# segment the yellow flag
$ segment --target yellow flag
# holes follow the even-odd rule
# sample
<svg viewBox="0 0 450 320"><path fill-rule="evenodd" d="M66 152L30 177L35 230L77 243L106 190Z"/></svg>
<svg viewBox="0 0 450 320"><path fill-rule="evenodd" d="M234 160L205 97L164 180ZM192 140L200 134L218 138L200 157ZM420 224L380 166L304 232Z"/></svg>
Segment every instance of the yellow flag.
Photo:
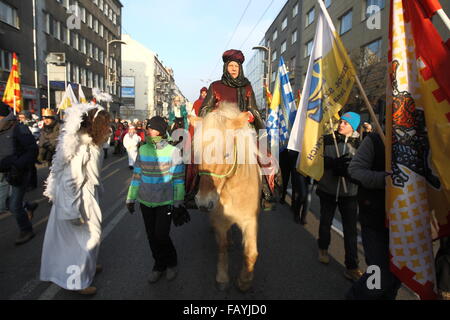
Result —
<svg viewBox="0 0 450 320"><path fill-rule="evenodd" d="M87 100L84 93L82 89L82 86L80 85L78 85L79 91L79 102L85 104L83 103L87 103Z"/></svg>
<svg viewBox="0 0 450 320"><path fill-rule="evenodd" d="M319 1L321 9L319 13L314 43L299 109L294 123L288 148L300 152L300 164L298 170L303 174L319 181L324 174L323 151L323 136L329 124L330 117L334 117L345 105L355 82L355 71L350 59L342 43L322 2Z"/></svg>
<svg viewBox="0 0 450 320"><path fill-rule="evenodd" d="M70 107L71 107L76 104L78 104L78 101L76 97L70 84L68 84L68 85L61 101L58 107L58 111L61 110L65 110Z"/></svg>
<svg viewBox="0 0 450 320"><path fill-rule="evenodd" d="M12 108L16 107L15 108L15 112L21 112L23 108L23 103L21 90L20 73L20 64L16 53L13 53L13 62L12 67L7 83L2 101L7 104Z"/></svg>

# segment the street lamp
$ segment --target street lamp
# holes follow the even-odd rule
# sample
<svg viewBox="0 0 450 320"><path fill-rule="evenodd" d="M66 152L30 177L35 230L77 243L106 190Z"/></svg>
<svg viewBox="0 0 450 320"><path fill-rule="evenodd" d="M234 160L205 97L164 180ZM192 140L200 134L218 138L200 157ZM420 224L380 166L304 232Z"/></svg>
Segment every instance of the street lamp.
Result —
<svg viewBox="0 0 450 320"><path fill-rule="evenodd" d="M110 74L109 57L110 59L109 50L110 45L115 43L122 44L126 44L127 43L121 40L112 40L107 43L107 51L106 58L105 69L108 93L110 93L111 87ZM109 113L110 109L110 103L108 100L107 105L107 110Z"/></svg>
<svg viewBox="0 0 450 320"><path fill-rule="evenodd" d="M267 52L268 54L268 59L263 61L267 63L268 69L268 73L266 77L266 85L269 89L270 91L271 76L272 66L271 59L272 54L271 49L270 47L260 46L256 46L251 49L256 50L262 50ZM270 106L267 105L266 108L266 118L268 114L268 110Z"/></svg>

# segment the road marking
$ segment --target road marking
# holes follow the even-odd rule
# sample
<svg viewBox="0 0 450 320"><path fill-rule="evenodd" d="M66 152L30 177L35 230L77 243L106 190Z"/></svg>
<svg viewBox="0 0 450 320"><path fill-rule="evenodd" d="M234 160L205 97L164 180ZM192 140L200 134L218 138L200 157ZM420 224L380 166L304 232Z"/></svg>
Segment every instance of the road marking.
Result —
<svg viewBox="0 0 450 320"><path fill-rule="evenodd" d="M12 300L21 300L25 299L29 295L43 282L39 280L39 275L37 279L33 279L27 282L19 291L12 295L9 299ZM103 222L120 207L125 205L125 199L119 199L113 206L111 210L102 210L102 212L110 212L103 216ZM115 227L120 220L116 222L116 219L120 219L117 216L104 228L104 230L102 233L102 240L106 238L106 237L112 230L110 228L112 222ZM53 296L57 295L52 292L56 289L48 290L51 288L47 288L46 295L41 295L42 298L46 298L48 296L55 297ZM128 189L128 186L119 193L119 198L123 198L122 197ZM42 220L37 223L34 227L44 223L49 219L49 216ZM121 210L118 215L121 219L124 215L121 215L122 211L127 212L126 208ZM61 289L58 286L54 285L59 289Z"/></svg>
<svg viewBox="0 0 450 320"><path fill-rule="evenodd" d="M101 243L102 242L106 239L106 238L114 229L119 223L122 219L127 213L127 209L124 209L118 213L114 218L104 229L102 233ZM39 300L51 300L63 289L58 286L54 284L51 284L49 288L48 287L42 295L37 299Z"/></svg>
<svg viewBox="0 0 450 320"><path fill-rule="evenodd" d="M104 167L103 166L102 171L104 171L110 167L111 166L122 161L126 159L125 155L124 157L120 158L115 161L111 163L110 163Z"/></svg>
<svg viewBox="0 0 450 320"><path fill-rule="evenodd" d="M115 170L108 175L106 177L102 178L102 182L106 180L112 176L120 171L120 169L117 169Z"/></svg>

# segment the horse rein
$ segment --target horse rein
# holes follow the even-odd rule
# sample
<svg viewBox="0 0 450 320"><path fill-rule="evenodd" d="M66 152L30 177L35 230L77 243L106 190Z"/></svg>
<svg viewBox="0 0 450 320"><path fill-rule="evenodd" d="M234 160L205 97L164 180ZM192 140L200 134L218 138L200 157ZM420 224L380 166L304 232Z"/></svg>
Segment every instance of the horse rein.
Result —
<svg viewBox="0 0 450 320"><path fill-rule="evenodd" d="M199 176L211 176L215 178L221 179L225 179L231 176L231 175L237 166L237 148L235 144L234 147L234 161L233 165L230 170L226 174L222 175L217 174L208 172L199 172Z"/></svg>

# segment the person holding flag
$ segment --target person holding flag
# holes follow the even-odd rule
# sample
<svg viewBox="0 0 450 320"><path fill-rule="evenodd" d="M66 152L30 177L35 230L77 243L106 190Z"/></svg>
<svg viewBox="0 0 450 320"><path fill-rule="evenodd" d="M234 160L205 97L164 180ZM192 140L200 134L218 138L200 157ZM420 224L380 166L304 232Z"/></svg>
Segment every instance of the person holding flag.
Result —
<svg viewBox="0 0 450 320"><path fill-rule="evenodd" d="M330 135L325 135L329 127L334 131L333 119L338 118L338 114L346 104L356 79L356 72L345 48L342 43L323 2L319 0L319 11L314 42L299 108L289 142L288 149L300 152L298 170L303 174L319 181L318 192L321 202L321 221L319 229L319 261L325 264L329 264L328 248L330 241L330 231L336 207L339 206L343 218L344 230L345 257L346 270L344 275L351 280L357 280L362 274L358 267L357 244L357 204L356 195L357 187L342 177L347 175L346 168L350 159L355 152L360 142L354 135L359 126L360 116L355 113L347 113L341 119L338 132Z"/></svg>

